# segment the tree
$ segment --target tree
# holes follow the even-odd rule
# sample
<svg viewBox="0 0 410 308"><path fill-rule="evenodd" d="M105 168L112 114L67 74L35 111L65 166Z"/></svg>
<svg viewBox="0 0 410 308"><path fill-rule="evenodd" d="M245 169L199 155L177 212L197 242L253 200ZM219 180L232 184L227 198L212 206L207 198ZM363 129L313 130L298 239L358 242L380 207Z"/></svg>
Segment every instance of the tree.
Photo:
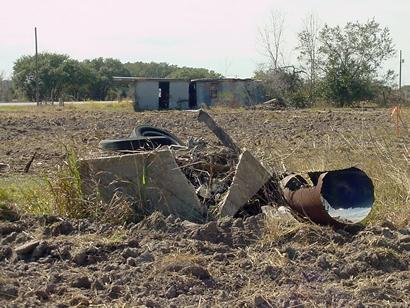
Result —
<svg viewBox="0 0 410 308"><path fill-rule="evenodd" d="M259 31L259 38L260 44L264 54L269 60L269 69L274 69L275 71L279 67L284 64L283 57L283 43L284 21L285 21L283 15L279 12L272 11L270 14L269 22L262 27Z"/></svg>
<svg viewBox="0 0 410 308"><path fill-rule="evenodd" d="M206 69L202 68L197 68L183 67L177 69L168 75L167 74L167 78L172 78L193 79L199 79L203 78L216 79L221 78L224 76L211 70Z"/></svg>
<svg viewBox="0 0 410 308"><path fill-rule="evenodd" d="M303 22L303 30L297 34L298 40L298 45L296 49L300 52L299 53L298 60L300 61L302 70L306 73L309 85L309 98L311 103L315 103L316 82L318 78L318 61L317 56L319 45L319 34L320 28L319 23L316 17L312 14L309 14Z"/></svg>
<svg viewBox="0 0 410 308"><path fill-rule="evenodd" d="M128 70L119 60L110 58L104 58L106 59L100 57L92 60L85 60L84 63L88 69L92 72L93 75L91 81L91 98L98 100L104 100L108 98L115 98L116 94L116 87L113 83L113 76L123 76L125 77L130 76L130 72ZM110 93L110 97L106 97L109 95Z"/></svg>
<svg viewBox="0 0 410 308"><path fill-rule="evenodd" d="M41 53L38 56L39 91L40 99L45 100L53 100L60 97L65 86L70 80L69 76L66 71L65 66L68 65L69 57L66 55L51 53ZM31 100L35 100L35 60L34 56L23 56L15 62L13 69L13 82L17 90L24 96Z"/></svg>
<svg viewBox="0 0 410 308"><path fill-rule="evenodd" d="M277 98L283 104L291 105L297 107L301 107L306 105L305 99L304 95L301 95L303 88L303 82L300 76L301 71L297 69L294 65L285 65L284 54L283 56L284 28L285 20L283 14L277 11L272 11L270 15L269 22L259 29L259 42L262 48L263 53L268 60L266 64L262 64L254 73L254 77L262 81L267 98Z"/></svg>
<svg viewBox="0 0 410 308"><path fill-rule="evenodd" d="M128 62L123 65L130 71L131 76L140 77L164 78L165 78L179 67L175 65L171 65L163 62L159 63L151 62L150 63L138 62L130 63L132 62Z"/></svg>
<svg viewBox="0 0 410 308"><path fill-rule="evenodd" d="M188 79L205 78L221 78L222 75L213 71L202 68L179 67L165 63L147 63L139 62L122 64L119 60L110 58L98 58L90 60L85 60L81 62L64 55L52 53L41 53L38 58L39 74L39 92L41 100L48 100L52 101L61 98L65 100L83 100L87 99L102 100L108 99L110 100L118 98L120 90L124 96L125 88L113 83L113 76L129 76L165 78L184 78ZM13 82L20 96L31 100L35 100L35 58L32 56L23 56L16 60L13 70Z"/></svg>
<svg viewBox="0 0 410 308"><path fill-rule="evenodd" d="M222 75L214 71L203 68L181 67L162 62L158 63L153 62L149 63L138 62L130 63L129 62L124 64L129 71L132 76L141 77L164 78L184 78L188 79L211 78L222 78Z"/></svg>
<svg viewBox="0 0 410 308"><path fill-rule="evenodd" d="M364 100L373 98L372 84L380 75L380 70L384 61L394 55L394 48L390 32L388 28L383 28L373 19L372 19L363 24L356 22L349 22L342 29L340 26L332 27L325 25L320 32L319 37L320 42L318 62L324 74L323 86L323 90L325 97L336 102L338 106L342 106L349 105L356 101Z"/></svg>

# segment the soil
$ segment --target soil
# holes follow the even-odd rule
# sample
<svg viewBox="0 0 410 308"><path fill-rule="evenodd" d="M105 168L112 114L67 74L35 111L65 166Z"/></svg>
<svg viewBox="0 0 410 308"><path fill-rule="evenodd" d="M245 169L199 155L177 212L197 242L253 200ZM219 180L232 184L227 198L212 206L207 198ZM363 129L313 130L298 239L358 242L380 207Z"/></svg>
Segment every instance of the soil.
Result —
<svg viewBox="0 0 410 308"><path fill-rule="evenodd" d="M99 224L84 220L66 220L55 217L23 217L13 222L3 220L0 224L1 243L0 248L0 305L5 306L55 306L60 307L92 305L123 306L170 307L201 306L206 307L223 306L260 307L329 306L335 307L358 306L406 306L410 298L410 274L408 266L410 259L410 229L396 229L390 225L369 227L355 234L304 224L276 237L270 237L263 233L265 218L261 215L253 216L243 220L230 218L198 225L170 216L165 218L157 212L141 222L122 227L108 224Z"/></svg>
<svg viewBox="0 0 410 308"><path fill-rule="evenodd" d="M185 221L173 216L165 217L157 212L138 223L118 225L50 216L33 216L10 213L0 218L0 306L10 307L29 306L46 306L61 307L98 305L103 306L190 307L300 307L304 306L343 307L391 306L406 307L410 301L410 227L399 228L388 222L349 232L293 221L279 223L262 214L244 218L226 218L201 225ZM191 136L204 139L209 146L218 145L218 141L196 118L195 113L171 111L135 113L129 112L58 109L36 112L0 112L0 162L10 164L11 170L5 176L11 177L22 174L27 162L37 153L28 175L52 174L65 158L64 144L75 145L82 158L103 155L97 147L100 140L128 136L134 126L141 124L155 125L169 130L183 140ZM270 153L275 151L281 155L294 151L302 154L304 149L328 140L334 133L341 132L354 134L370 127L392 130L386 110L344 111L297 111L236 110L213 113L215 118L241 146L249 149L268 166L276 165Z"/></svg>
<svg viewBox="0 0 410 308"><path fill-rule="evenodd" d="M35 159L31 167L31 174L38 174L42 172L51 172L64 160L66 152L64 146L75 146L81 157L99 156L104 153L98 149L98 143L104 139L115 139L128 137L134 127L145 124L167 129L184 141L190 137L203 138L210 146L218 144L217 139L204 124L198 122L196 113L188 111L162 111L137 113L133 112L79 110L60 109L55 110L10 112L0 112L0 162L9 164L11 168L10 174L23 172L26 165L36 152ZM305 148L322 147L336 134L341 132L347 136L360 132L367 133L369 128L384 129L394 134L393 124L390 120L388 110L373 110L308 111L292 110L267 111L261 110L236 110L211 113L217 122L221 124L241 147L249 149L267 165L275 164L268 154L275 151L303 153Z"/></svg>

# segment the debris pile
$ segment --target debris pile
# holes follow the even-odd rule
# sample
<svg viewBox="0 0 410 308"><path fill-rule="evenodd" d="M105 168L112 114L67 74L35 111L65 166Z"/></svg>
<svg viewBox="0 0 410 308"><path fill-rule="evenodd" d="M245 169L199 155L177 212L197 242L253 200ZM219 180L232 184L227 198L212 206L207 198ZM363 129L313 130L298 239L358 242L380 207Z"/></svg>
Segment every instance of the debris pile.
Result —
<svg viewBox="0 0 410 308"><path fill-rule="evenodd" d="M82 161L80 171L85 183L84 191L92 193L96 184L99 195L108 203L119 196L132 201L134 209L140 212L142 216L158 210L166 215L172 214L183 219L194 222L205 222L220 217L245 217L261 213L264 206L278 207L285 205L291 208L293 214L316 223L340 226L359 222L367 216L371 209L374 201L373 185L370 178L358 168L320 172L313 172L309 174L313 187L300 175L291 174L281 181L275 171L268 171L249 151L241 149L235 142L213 119L208 113L200 110L197 119L205 124L218 138L223 145L209 148L205 140L190 138L185 146L173 133L153 127L143 126L135 128L128 138L117 140L103 140L99 145L104 149L114 150L123 154L114 156ZM135 149L140 142L144 144Z"/></svg>
<svg viewBox="0 0 410 308"><path fill-rule="evenodd" d="M286 104L283 99L277 99L275 98L259 104L249 107L250 109L259 110L283 110L286 108Z"/></svg>
<svg viewBox="0 0 410 308"><path fill-rule="evenodd" d="M203 147L200 148L194 147L186 151L180 150L174 152L176 161L181 170L189 181L194 187L198 197L203 204L209 209L222 201L223 196L228 190L233 180L236 166L238 162L238 155L232 151L224 147L213 148Z"/></svg>

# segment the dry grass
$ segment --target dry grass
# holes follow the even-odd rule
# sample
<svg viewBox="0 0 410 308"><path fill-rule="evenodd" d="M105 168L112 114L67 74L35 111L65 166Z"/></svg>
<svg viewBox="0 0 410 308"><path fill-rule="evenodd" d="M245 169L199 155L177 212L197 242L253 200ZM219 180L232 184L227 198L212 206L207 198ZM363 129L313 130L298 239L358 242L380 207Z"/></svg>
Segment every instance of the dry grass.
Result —
<svg viewBox="0 0 410 308"><path fill-rule="evenodd" d="M176 251L176 252L169 254L166 255L162 258L156 261L158 269L162 269L172 264L197 264L201 265L205 264L205 260L204 260L203 256L199 255L199 254L180 252L181 251Z"/></svg>
<svg viewBox="0 0 410 308"><path fill-rule="evenodd" d="M351 121L356 124L351 127L349 123L336 125L331 121L327 122L325 131L323 128L323 123L318 123L319 114L324 115L331 111L315 109L291 112L271 112L257 113L258 123L247 122L241 114L252 115L250 111L242 109L233 109L218 107L209 111L219 120L220 118L239 119L233 124L226 122L220 122L230 133L236 123L246 122L242 130L232 134L234 138L241 140L241 146L246 147L267 166L273 166L279 171L296 171L305 172L313 170L325 170L355 166L362 168L372 179L375 187L376 203L367 223L378 223L387 219L400 226L408 225L410 221L410 137L409 129L410 115L410 108L402 108L402 120L409 127L401 129L401 134L398 138L395 133L394 124L391 120L388 109L382 110L386 115L380 123L371 122L368 117L373 114L359 109L332 109L331 113L337 116L350 112L360 121ZM278 135L285 138L271 138L271 135L263 135L268 130L264 126L265 121L272 123L291 121L294 117L297 126L299 120L306 124L307 117L315 128L309 131L296 126L292 129ZM29 211L40 213L50 210L50 205L46 198L36 198L37 185L28 183L27 189L19 194L30 200L25 208ZM105 104L88 103L81 105L65 105L64 110L74 109L85 110L115 110L128 113L132 111L132 105L128 102ZM12 193L0 185L0 202L16 201L15 188ZM18 107L46 113L50 109L56 110L62 107ZM180 113L172 111L166 111L168 117L177 118ZM316 123L322 125L321 134L316 133ZM126 208L127 206L116 200L115 206ZM58 202L57 206L62 206L68 210L72 207L64 206L64 202ZM97 136L99 130L92 130L90 136ZM61 198L60 192L56 191L54 198ZM257 131L247 125L256 125ZM62 215L72 215L61 210ZM65 185L63 180L56 187ZM43 186L43 179L38 180ZM97 215L97 211L89 215ZM5 109L0 106L0 112ZM148 114L158 114L153 111ZM75 195L73 200L79 199ZM91 208L87 204L85 208ZM97 210L100 205L96 204Z"/></svg>
<svg viewBox="0 0 410 308"><path fill-rule="evenodd" d="M382 222L387 219L399 226L404 226L410 224L410 131L402 126L400 137L396 135L394 125L389 116L388 110L386 110L386 120L377 127L372 127L367 124L366 114L357 109L358 116L362 117L362 127L356 128L346 127L346 131L334 130L330 126L327 133L314 138L306 132L300 132L296 139L291 139L291 143L285 140L273 140L265 139L261 141L263 147L250 147L266 165L275 167L278 171L294 171L303 172L323 170L329 170L356 166L362 169L372 178L375 190L376 201L372 212L367 222L372 223ZM404 123L410 123L410 108L402 108L402 118ZM316 121L312 114L312 124ZM333 113L342 112L344 110L337 110Z"/></svg>

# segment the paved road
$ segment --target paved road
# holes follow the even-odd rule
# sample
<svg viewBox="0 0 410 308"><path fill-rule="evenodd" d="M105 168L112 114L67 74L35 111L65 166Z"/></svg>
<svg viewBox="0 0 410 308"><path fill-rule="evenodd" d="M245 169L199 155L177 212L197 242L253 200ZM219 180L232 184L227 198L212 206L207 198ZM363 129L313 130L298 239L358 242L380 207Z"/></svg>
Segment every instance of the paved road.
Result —
<svg viewBox="0 0 410 308"><path fill-rule="evenodd" d="M9 106L36 106L36 103L34 102L0 102L0 107ZM117 101L103 101L89 102L85 102L81 101L79 102L65 102L65 104L76 104L95 103L106 103L104 104L113 103L117 103ZM55 102L54 106L55 105L59 106L58 105L58 102Z"/></svg>

